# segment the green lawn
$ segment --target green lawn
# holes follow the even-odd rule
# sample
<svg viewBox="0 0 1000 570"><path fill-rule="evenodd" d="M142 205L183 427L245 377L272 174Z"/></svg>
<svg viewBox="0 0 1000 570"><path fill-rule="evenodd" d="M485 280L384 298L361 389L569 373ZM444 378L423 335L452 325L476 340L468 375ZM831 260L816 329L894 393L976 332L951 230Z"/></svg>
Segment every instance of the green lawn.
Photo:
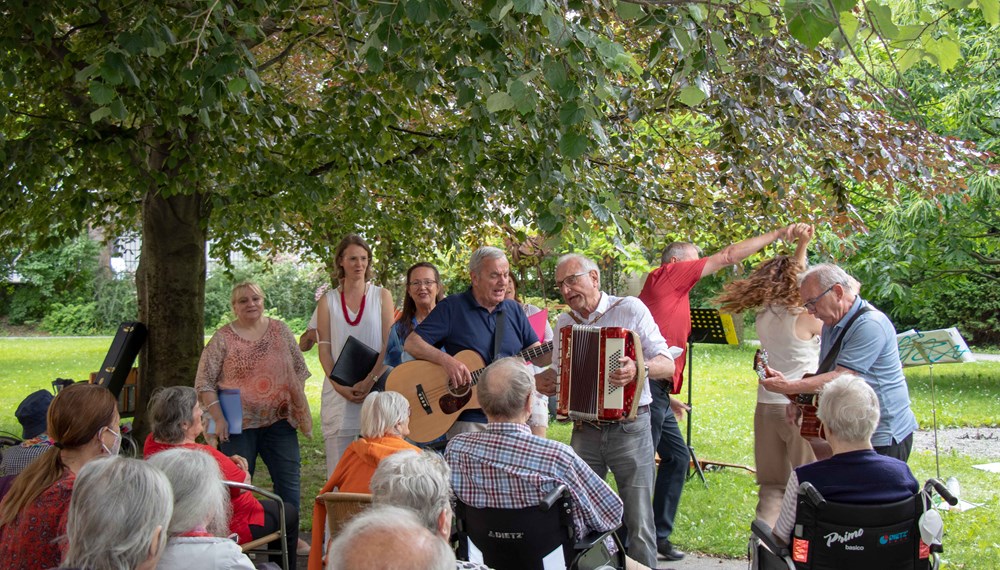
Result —
<svg viewBox="0 0 1000 570"><path fill-rule="evenodd" d="M752 416L755 403L756 380L750 368L754 348L699 346L695 347L694 412L693 444L698 458L752 466ZM707 472L707 488L696 477L686 485L673 539L683 549L730 557L744 557L747 533L756 501L756 488L752 474L740 469L726 468ZM0 338L0 370L3 374L0 398L0 430L21 433L12 411L23 397L37 388L49 388L54 377L84 379L101 365L111 337L10 339ZM963 499L984 505L967 513L945 514L946 533L946 568L993 568L1000 557L1000 529L996 523L1000 509L1000 476L973 469L971 465L988 462L985 458L970 458L953 454L941 456L942 476L956 475L961 482ZM934 370L939 426L996 426L1000 420L1000 362L937 365ZM316 428L312 439L300 438L303 446L303 528L311 526L310 494L318 490L326 479L319 416L321 368L314 350L306 356L313 374L306 391L312 405ZM907 369L913 406L922 428L931 427L930 381L926 367ZM934 453L916 451L910 459L911 468L921 482L935 473ZM549 429L551 437L568 443L570 427L556 424ZM259 464L256 484L268 485L266 470Z"/></svg>

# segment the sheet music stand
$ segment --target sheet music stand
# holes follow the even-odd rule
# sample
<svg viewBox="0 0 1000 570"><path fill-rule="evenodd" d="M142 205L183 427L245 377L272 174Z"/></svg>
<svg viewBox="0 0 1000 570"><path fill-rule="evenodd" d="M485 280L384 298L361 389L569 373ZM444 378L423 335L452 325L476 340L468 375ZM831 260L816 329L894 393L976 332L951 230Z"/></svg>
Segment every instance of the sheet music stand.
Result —
<svg viewBox="0 0 1000 570"><path fill-rule="evenodd" d="M720 313L719 309L701 308L692 308L690 312L691 316L692 329L688 339L687 356L687 404L690 409L687 413L686 440L690 458L694 470L689 472L689 479L696 473L707 488L707 482L704 476L703 463L698 460L692 445L692 425L693 411L692 396L693 374L693 347L694 343L715 344L726 344L735 345L739 342L731 314ZM705 464L717 464L706 460Z"/></svg>

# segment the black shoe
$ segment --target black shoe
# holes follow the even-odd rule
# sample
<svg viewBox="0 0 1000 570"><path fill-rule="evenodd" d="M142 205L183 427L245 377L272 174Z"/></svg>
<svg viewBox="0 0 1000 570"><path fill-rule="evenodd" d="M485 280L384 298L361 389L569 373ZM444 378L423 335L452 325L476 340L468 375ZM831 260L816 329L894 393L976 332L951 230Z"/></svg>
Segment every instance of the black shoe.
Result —
<svg viewBox="0 0 1000 570"><path fill-rule="evenodd" d="M684 558L685 553L676 548L668 541L662 541L657 544L657 550L660 556L669 561L678 561Z"/></svg>

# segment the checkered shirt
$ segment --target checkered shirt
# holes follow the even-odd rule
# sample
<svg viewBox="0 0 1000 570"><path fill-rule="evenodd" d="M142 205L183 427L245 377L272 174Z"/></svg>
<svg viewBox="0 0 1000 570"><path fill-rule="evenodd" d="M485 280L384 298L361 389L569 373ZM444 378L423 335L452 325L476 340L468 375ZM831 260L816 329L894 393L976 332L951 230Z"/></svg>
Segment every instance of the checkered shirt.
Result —
<svg viewBox="0 0 1000 570"><path fill-rule="evenodd" d="M462 433L451 440L446 448L445 457L452 470L452 488L458 499L473 507L518 509L533 506L560 484L566 485L573 498L573 519L577 540L594 531L605 531L617 527L622 520L623 502L606 483L567 445L533 435L527 425L508 423L488 423L485 431Z"/></svg>

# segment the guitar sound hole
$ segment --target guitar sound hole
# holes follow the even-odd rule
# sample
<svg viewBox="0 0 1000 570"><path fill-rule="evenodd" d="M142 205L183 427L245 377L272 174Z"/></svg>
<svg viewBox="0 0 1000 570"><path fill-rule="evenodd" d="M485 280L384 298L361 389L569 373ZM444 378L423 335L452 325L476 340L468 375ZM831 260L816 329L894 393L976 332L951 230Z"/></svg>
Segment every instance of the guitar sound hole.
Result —
<svg viewBox="0 0 1000 570"><path fill-rule="evenodd" d="M459 395L447 394L441 397L439 401L439 405L442 411L446 414L453 414L459 411L468 403L471 398L472 393L470 387L466 386L463 394Z"/></svg>

